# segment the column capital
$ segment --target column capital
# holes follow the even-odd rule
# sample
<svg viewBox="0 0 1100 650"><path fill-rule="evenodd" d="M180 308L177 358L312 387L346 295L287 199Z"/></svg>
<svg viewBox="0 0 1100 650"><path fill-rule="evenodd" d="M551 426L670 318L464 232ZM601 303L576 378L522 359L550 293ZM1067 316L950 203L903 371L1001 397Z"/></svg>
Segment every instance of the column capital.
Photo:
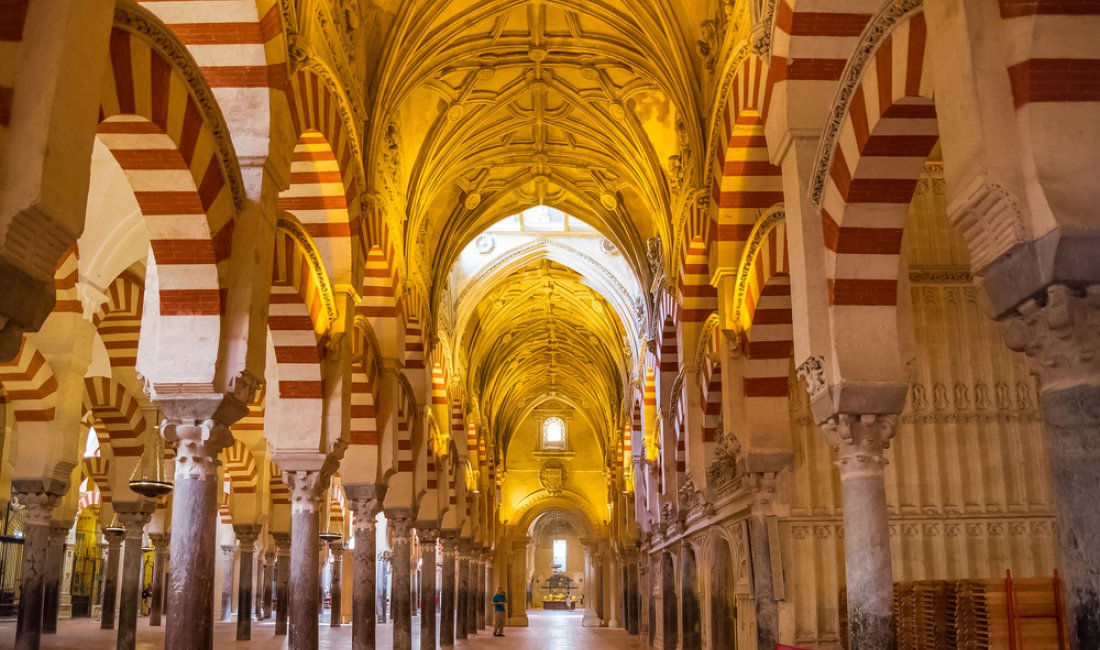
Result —
<svg viewBox="0 0 1100 650"><path fill-rule="evenodd" d="M175 479L180 480L217 480L217 468L220 464L219 455L221 450L233 444L233 438L228 426L211 419L200 420L166 419L162 421L161 430L166 441L178 443L175 461Z"/></svg>
<svg viewBox="0 0 1100 650"><path fill-rule="evenodd" d="M417 522L415 526L418 536L421 542L427 544L433 544L440 538L440 530L435 522Z"/></svg>
<svg viewBox="0 0 1100 650"><path fill-rule="evenodd" d="M314 513L319 511L323 497L328 485L328 481L321 470L299 470L295 471L284 471L281 476L289 488L292 514L301 513Z"/></svg>
<svg viewBox="0 0 1100 650"><path fill-rule="evenodd" d="M51 525L52 514L60 499L60 494L44 491L25 491L18 489L13 481L13 496L18 504L24 507L26 524L47 527Z"/></svg>
<svg viewBox="0 0 1100 650"><path fill-rule="evenodd" d="M291 537L289 532L272 532L271 534L275 544L277 556L283 557L288 555L289 557L291 545Z"/></svg>
<svg viewBox="0 0 1100 650"><path fill-rule="evenodd" d="M228 545L221 545L220 548L223 554L223 559L228 561L232 561L235 557L235 551L236 549L234 545L230 544Z"/></svg>
<svg viewBox="0 0 1100 650"><path fill-rule="evenodd" d="M257 524L234 524L233 529L241 548L242 552L253 552L254 546L259 536L262 532L262 526Z"/></svg>
<svg viewBox="0 0 1100 650"><path fill-rule="evenodd" d="M113 549L117 549L121 544L124 538L124 532L120 531L104 531L103 535L107 542L108 553Z"/></svg>
<svg viewBox="0 0 1100 650"><path fill-rule="evenodd" d="M69 532L72 527L72 522L61 521L55 520L51 520L49 524L49 541L51 545L59 545L63 543L67 537Z"/></svg>
<svg viewBox="0 0 1100 650"><path fill-rule="evenodd" d="M144 528L151 518L152 512L156 505L151 503L148 511L139 508L134 510L126 511L117 508L124 504L116 504L116 510L120 522L125 530L124 536L126 540L141 539L144 533Z"/></svg>
<svg viewBox="0 0 1100 650"><path fill-rule="evenodd" d="M777 472L751 472L746 475L746 481L752 495L751 511L753 516L768 516L774 513L774 509L776 494Z"/></svg>
<svg viewBox="0 0 1100 650"><path fill-rule="evenodd" d="M352 520L353 534L373 534L376 529L376 515L381 510L386 486L379 486L372 484L360 484L358 485L345 485L344 490L353 515Z"/></svg>
<svg viewBox="0 0 1100 650"><path fill-rule="evenodd" d="M411 510L405 509L391 509L385 511L385 515L390 524L394 537L395 543L408 543L411 530L413 526L413 516Z"/></svg>
<svg viewBox="0 0 1100 650"><path fill-rule="evenodd" d="M452 530L442 530L439 537L444 557L454 557L457 549L458 538L456 532Z"/></svg>
<svg viewBox="0 0 1100 650"><path fill-rule="evenodd" d="M827 442L838 451L837 464L840 470L842 480L864 475L881 475L884 471L884 467L888 462L884 454L896 432L897 415L874 415L838 414L822 423L821 427Z"/></svg>
<svg viewBox="0 0 1100 650"><path fill-rule="evenodd" d="M154 532L148 534L150 541L154 546L154 554L163 557L169 553L171 535L163 532L158 533Z"/></svg>
<svg viewBox="0 0 1100 650"><path fill-rule="evenodd" d="M342 557L342 554L345 548L342 540L336 540L328 543L329 550L332 555L334 562L339 562Z"/></svg>
<svg viewBox="0 0 1100 650"><path fill-rule="evenodd" d="M276 554L272 549L268 549L264 551L263 556L265 566L271 565L275 560Z"/></svg>
<svg viewBox="0 0 1100 650"><path fill-rule="evenodd" d="M1079 291L1062 284L1047 287L1046 297L1029 299L1017 307L1015 314L1001 321L1002 332L1009 348L1027 355L1031 363L1031 372L1038 376L1040 393L1044 394L1080 385L1100 386L1100 283Z"/></svg>

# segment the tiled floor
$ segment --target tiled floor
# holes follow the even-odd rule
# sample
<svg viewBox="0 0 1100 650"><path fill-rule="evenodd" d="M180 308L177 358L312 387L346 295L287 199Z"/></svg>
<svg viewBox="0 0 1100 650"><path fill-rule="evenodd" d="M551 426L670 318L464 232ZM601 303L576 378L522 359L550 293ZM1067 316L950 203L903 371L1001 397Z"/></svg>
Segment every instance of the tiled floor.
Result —
<svg viewBox="0 0 1100 650"><path fill-rule="evenodd" d="M529 628L506 628L504 638L493 637L491 627L479 632L477 636L457 643L456 648L470 650L495 649L506 650L636 650L642 647L637 637L632 637L619 629L581 628L581 613L531 611ZM60 622L58 635L43 635L42 649L71 650L111 650L115 648L116 631L102 631L95 620L79 619ZM217 623L215 630L215 647L245 650L272 650L289 647L285 637L273 637L274 625L270 623L253 623L253 641L240 643L235 640L235 623ZM320 633L320 649L351 648L351 625L335 629L322 625ZM163 647L164 628L149 628L147 618L140 618L137 650L155 650ZM15 621L0 622L0 649L14 648ZM378 648L392 648L392 625L384 624L378 627ZM419 648L419 621L414 618L414 648Z"/></svg>

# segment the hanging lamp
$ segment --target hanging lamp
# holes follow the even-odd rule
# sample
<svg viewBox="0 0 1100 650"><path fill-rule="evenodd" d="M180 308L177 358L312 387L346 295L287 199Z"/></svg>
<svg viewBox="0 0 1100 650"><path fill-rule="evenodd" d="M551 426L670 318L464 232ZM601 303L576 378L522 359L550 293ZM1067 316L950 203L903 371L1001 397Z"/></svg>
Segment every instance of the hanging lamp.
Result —
<svg viewBox="0 0 1100 650"><path fill-rule="evenodd" d="M173 483L166 468L164 441L157 430L147 435L142 455L130 478L129 486L132 491L140 495L150 498L156 498L170 493L173 489Z"/></svg>
<svg viewBox="0 0 1100 650"><path fill-rule="evenodd" d="M112 534L121 535L125 533L125 529L120 522L117 514L115 514L110 524L103 528L103 533L106 535Z"/></svg>

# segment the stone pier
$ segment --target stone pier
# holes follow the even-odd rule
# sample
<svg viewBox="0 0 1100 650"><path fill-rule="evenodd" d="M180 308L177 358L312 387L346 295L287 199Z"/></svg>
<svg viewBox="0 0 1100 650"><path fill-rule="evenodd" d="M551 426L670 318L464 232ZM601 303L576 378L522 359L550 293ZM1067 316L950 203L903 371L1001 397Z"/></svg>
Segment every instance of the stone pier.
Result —
<svg viewBox="0 0 1100 650"><path fill-rule="evenodd" d="M335 541L328 544L332 558L331 603L330 616L330 627L340 627L342 622L342 558L344 549L342 541Z"/></svg>
<svg viewBox="0 0 1100 650"><path fill-rule="evenodd" d="M393 650L412 650L412 623L410 539L412 524L411 512L407 510L386 510L386 516L389 521L393 536L392 568L393 584L393 619L394 623L393 642Z"/></svg>
<svg viewBox="0 0 1100 650"><path fill-rule="evenodd" d="M46 572L44 592L42 632L46 634L56 634L60 607L60 597L62 589L62 581L66 551L66 541L72 522L56 521L51 521L49 529L49 545L46 558Z"/></svg>
<svg viewBox="0 0 1100 650"><path fill-rule="evenodd" d="M223 561L223 579L220 610L220 621L229 623L232 619L232 601L235 563L236 557L236 547L232 544L220 545Z"/></svg>
<svg viewBox="0 0 1100 650"><path fill-rule="evenodd" d="M469 579L470 567L469 554L470 550L468 541L460 539L457 550L458 572L457 578L458 582L456 618L456 639L465 640L468 635L468 628L467 619L469 611Z"/></svg>
<svg viewBox="0 0 1100 650"><path fill-rule="evenodd" d="M262 585L260 589L261 593L261 620L268 620L272 618L273 614L273 591L275 556L274 550L266 549L263 555L262 578L261 576Z"/></svg>

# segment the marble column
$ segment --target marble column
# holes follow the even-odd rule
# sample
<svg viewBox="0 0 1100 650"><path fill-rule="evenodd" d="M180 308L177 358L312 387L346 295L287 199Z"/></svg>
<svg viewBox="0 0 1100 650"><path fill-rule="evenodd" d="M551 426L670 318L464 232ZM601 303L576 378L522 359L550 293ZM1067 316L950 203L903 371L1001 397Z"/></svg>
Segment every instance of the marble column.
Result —
<svg viewBox="0 0 1100 650"><path fill-rule="evenodd" d="M175 532L168 580L167 623L165 627L165 650L205 650L213 647L213 598L215 571L217 500L221 485L217 473L219 451L233 443L229 428L212 420L187 420L169 419L161 428L167 441L177 441L171 527Z"/></svg>
<svg viewBox="0 0 1100 650"><path fill-rule="evenodd" d="M252 609L254 601L252 592L254 583L253 576L255 543L262 530L262 526L257 524L244 524L232 526L238 541L240 552L237 623L236 630L236 640L251 640Z"/></svg>
<svg viewBox="0 0 1100 650"><path fill-rule="evenodd" d="M336 541L329 544L330 551L332 555L331 605L330 614L330 627L340 627L342 622L342 558L344 549L342 541Z"/></svg>
<svg viewBox="0 0 1100 650"><path fill-rule="evenodd" d="M411 511L403 509L385 511L393 536L392 568L393 584L393 650L412 650L412 624L410 540L412 524Z"/></svg>
<svg viewBox="0 0 1100 650"><path fill-rule="evenodd" d="M16 650L37 650L40 644L45 583L45 573L50 534L50 518L64 489L44 490L43 481L13 481L12 491L15 498L25 509L21 582L21 594L15 646Z"/></svg>
<svg viewBox="0 0 1100 650"><path fill-rule="evenodd" d="M104 532L104 537L107 543L107 559L105 563L103 586L103 596L101 602L101 614L100 629L109 630L115 629L115 619L117 607L118 581L121 545L125 534L120 530L119 532Z"/></svg>
<svg viewBox="0 0 1100 650"><path fill-rule="evenodd" d="M56 634L60 605L60 597L66 547L65 543L71 526L70 522L56 521L51 521L49 528L49 544L46 558L42 632L46 634Z"/></svg>
<svg viewBox="0 0 1100 650"><path fill-rule="evenodd" d="M453 647L455 642L456 584L456 538L453 531L446 531L441 534L442 566L440 601L440 624L439 641L441 647Z"/></svg>
<svg viewBox="0 0 1100 650"><path fill-rule="evenodd" d="M137 620L140 607L142 584L144 526L148 523L155 508L154 501L144 501L139 502L113 504L125 529L121 592L119 603L117 642L116 646L118 650L134 650L136 643Z"/></svg>
<svg viewBox="0 0 1100 650"><path fill-rule="evenodd" d="M647 641L651 633L650 623L652 602L652 591L649 579L649 570L650 560L648 547L643 546L639 548L639 560L637 570L637 584L639 595L639 635Z"/></svg>
<svg viewBox="0 0 1100 650"><path fill-rule="evenodd" d="M322 500L329 483L320 470L284 471L284 482L289 486L291 502L291 552L289 574L289 589L291 593L289 619L289 635L290 647L296 650L317 650L319 641L319 624L318 615L320 587L319 518Z"/></svg>
<svg viewBox="0 0 1100 650"><path fill-rule="evenodd" d="M487 618L486 608L487 598L487 581L488 553L483 546L479 553L479 567L477 577L477 592L478 590L476 617L478 630L486 630Z"/></svg>
<svg viewBox="0 0 1100 650"><path fill-rule="evenodd" d="M352 533L354 537L352 607L352 650L374 650L376 637L377 605L377 565L376 518L380 505L380 498L375 485L355 485L345 484L344 488L352 513Z"/></svg>
<svg viewBox="0 0 1100 650"><path fill-rule="evenodd" d="M470 551L469 542L460 538L457 549L458 573L457 611L456 620L456 639L465 640L468 635L468 626L467 621L469 610L469 586L470 564L469 555Z"/></svg>
<svg viewBox="0 0 1100 650"><path fill-rule="evenodd" d="M261 571L262 576L261 597L261 620L267 620L272 618L273 612L273 587L274 575L275 555L274 551L269 548L263 554L263 565Z"/></svg>
<svg viewBox="0 0 1100 650"><path fill-rule="evenodd" d="M421 553L421 601L422 605L421 614L421 627L420 646L421 650L433 650L437 647L435 598L436 592L436 571L437 543L439 535L439 531L434 522L417 524L417 531L419 536Z"/></svg>
<svg viewBox="0 0 1100 650"><path fill-rule="evenodd" d="M596 540L581 539L585 557L584 586L583 590L584 604L584 614L582 620L582 627L600 627L600 621L597 602L597 570L596 566L598 549Z"/></svg>
<svg viewBox="0 0 1100 650"><path fill-rule="evenodd" d="M220 619L223 622L229 622L232 618L232 602L236 549L233 544L220 545L223 557L223 581L221 598Z"/></svg>
<svg viewBox="0 0 1100 650"><path fill-rule="evenodd" d="M150 626L161 626L162 608L164 593L165 564L169 550L169 544L170 536L165 533L149 533L149 539L154 545L154 555L149 622Z"/></svg>
<svg viewBox="0 0 1100 650"><path fill-rule="evenodd" d="M289 533L279 532L272 533L276 547L275 582L275 635L280 636L287 634L289 607L289 594L290 550L291 542Z"/></svg>
<svg viewBox="0 0 1100 650"><path fill-rule="evenodd" d="M758 647L776 647L779 631L778 605L775 599L771 559L771 542L767 528L767 517L772 514L772 505L774 500L776 475L772 472L765 473L755 472L748 475L748 483L751 487L753 499L748 525L754 591L753 595L756 611L757 643Z"/></svg>
<svg viewBox="0 0 1100 650"><path fill-rule="evenodd" d="M506 565L506 583L508 604L507 606L508 614L506 625L510 626L525 627L530 623L527 614L527 565L529 536L508 538L504 554Z"/></svg>
<svg viewBox="0 0 1100 650"><path fill-rule="evenodd" d="M471 546L469 557L469 572L467 606L467 612L466 619L468 635L478 635L477 613L480 608L478 605L479 584L482 574L480 569L479 552L479 547L475 544Z"/></svg>
<svg viewBox="0 0 1100 650"><path fill-rule="evenodd" d="M893 622L893 585L884 471L887 462L884 452L895 433L896 415L860 415L838 414L821 425L829 444L838 450L838 462L842 492L849 641L849 650L884 650L894 647Z"/></svg>

